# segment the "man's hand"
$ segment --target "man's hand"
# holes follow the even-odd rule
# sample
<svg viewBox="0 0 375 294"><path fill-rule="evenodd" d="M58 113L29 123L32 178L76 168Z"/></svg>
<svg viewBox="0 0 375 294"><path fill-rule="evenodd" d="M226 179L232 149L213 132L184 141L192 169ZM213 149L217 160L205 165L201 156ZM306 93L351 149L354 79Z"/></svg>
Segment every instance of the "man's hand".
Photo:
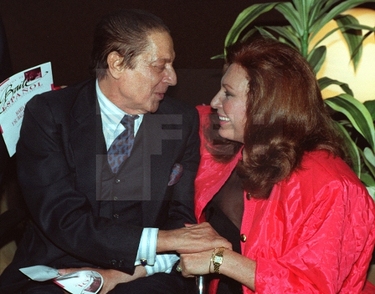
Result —
<svg viewBox="0 0 375 294"><path fill-rule="evenodd" d="M195 253L204 251L209 250L216 247L223 247L227 248L232 249L231 243L221 236L213 229L209 223L205 222L200 224L189 224L184 228L173 230L159 230L157 248L157 252L176 251L181 254L182 253Z"/></svg>

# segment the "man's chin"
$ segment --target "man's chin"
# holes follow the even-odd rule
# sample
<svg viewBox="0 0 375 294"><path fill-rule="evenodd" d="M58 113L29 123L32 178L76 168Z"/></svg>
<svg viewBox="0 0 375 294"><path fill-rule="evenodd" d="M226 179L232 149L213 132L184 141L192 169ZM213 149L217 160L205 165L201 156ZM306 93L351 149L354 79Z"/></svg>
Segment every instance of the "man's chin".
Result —
<svg viewBox="0 0 375 294"><path fill-rule="evenodd" d="M153 103L150 107L150 108L149 112L152 113L156 112L158 110L160 103L161 102L157 102Z"/></svg>

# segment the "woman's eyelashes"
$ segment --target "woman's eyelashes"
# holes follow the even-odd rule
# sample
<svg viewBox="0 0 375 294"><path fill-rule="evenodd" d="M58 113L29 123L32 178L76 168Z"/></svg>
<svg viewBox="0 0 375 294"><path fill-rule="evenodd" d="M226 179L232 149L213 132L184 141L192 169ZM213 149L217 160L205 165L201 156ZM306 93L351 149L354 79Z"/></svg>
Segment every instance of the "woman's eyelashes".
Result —
<svg viewBox="0 0 375 294"><path fill-rule="evenodd" d="M228 91L224 91L225 98L228 98L233 96L233 94Z"/></svg>

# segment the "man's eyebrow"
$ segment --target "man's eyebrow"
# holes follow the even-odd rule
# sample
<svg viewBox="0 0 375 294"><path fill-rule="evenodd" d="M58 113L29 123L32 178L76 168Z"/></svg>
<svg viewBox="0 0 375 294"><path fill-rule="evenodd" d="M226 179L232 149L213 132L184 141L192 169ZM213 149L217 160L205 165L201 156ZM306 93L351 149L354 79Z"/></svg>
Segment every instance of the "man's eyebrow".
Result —
<svg viewBox="0 0 375 294"><path fill-rule="evenodd" d="M172 58L159 58L151 62L154 63L161 62L166 63L173 62L174 59Z"/></svg>

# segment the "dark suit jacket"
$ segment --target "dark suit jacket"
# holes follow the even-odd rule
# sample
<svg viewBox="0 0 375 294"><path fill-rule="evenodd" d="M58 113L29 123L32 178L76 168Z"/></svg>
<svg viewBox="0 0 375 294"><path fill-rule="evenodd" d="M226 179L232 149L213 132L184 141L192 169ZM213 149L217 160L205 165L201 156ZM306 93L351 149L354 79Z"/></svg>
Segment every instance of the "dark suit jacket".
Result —
<svg viewBox="0 0 375 294"><path fill-rule="evenodd" d="M95 91L95 82L93 80L77 85L35 96L27 105L17 150L20 183L32 220L19 247L13 262L0 278L0 290L14 284L24 284L24 277L18 273L18 268L39 264L57 267L96 266L121 270L128 273L133 273L134 268L133 264L143 227L100 216L100 202L96 198L96 190L100 191L101 180L100 171L96 171L96 164L103 159L104 140ZM151 199L146 199L142 204L143 225L162 228L176 228L195 221L193 210L194 179L199 161L198 115L195 109L165 96L156 114L145 114L141 127L150 134L155 133L155 117L157 122L161 117L178 117L180 124L165 124L161 129L168 129L160 132L167 134L163 141L157 136L146 137L148 146L161 146L160 152L153 155L150 165ZM167 185L174 163L181 163L184 169L183 174L179 182L172 186ZM178 132L178 137L173 133L173 129ZM172 140L167 138L172 131Z"/></svg>

